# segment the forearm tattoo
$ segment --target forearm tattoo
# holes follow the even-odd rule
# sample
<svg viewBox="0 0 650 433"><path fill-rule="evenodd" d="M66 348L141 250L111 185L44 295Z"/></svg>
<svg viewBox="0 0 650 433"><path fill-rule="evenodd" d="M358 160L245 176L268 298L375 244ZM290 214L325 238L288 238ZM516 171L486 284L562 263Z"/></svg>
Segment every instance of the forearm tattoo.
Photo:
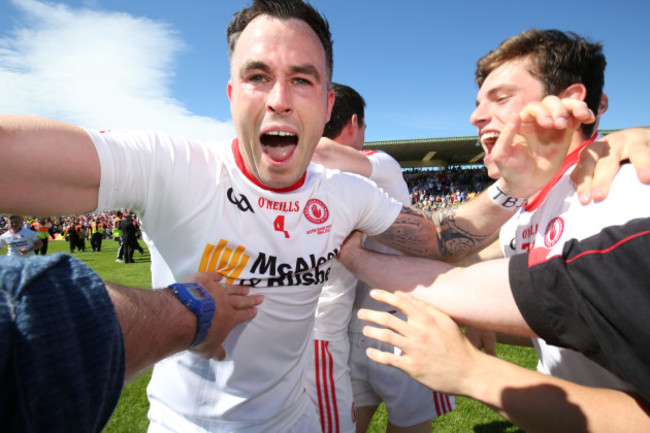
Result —
<svg viewBox="0 0 650 433"><path fill-rule="evenodd" d="M491 236L491 234L485 235L473 233L459 226L456 220L456 207L449 207L433 213L405 206L389 230L376 237L377 240L389 246L397 249L409 255L433 258L445 258L458 257L476 248L477 245Z"/></svg>

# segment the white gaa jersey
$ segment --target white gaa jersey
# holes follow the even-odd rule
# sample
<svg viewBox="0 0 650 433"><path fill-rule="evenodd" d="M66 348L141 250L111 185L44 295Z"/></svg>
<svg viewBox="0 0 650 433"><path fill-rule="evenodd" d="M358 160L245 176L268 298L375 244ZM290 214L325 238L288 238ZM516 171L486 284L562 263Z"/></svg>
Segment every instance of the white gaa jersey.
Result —
<svg viewBox="0 0 650 433"><path fill-rule="evenodd" d="M235 328L224 343L228 358L222 362L208 361L186 352L157 364L147 391L151 404L149 418L172 431L186 432L203 431L238 431L255 432L288 431L305 410L314 410L304 390L302 376L312 329L316 304L323 284L328 281L331 262L347 235L356 228L375 235L381 233L393 223L402 206L389 198L366 179L310 164L305 177L295 185L282 191L272 191L259 184L245 169L235 140L232 147L204 144L153 132L115 132L101 133L90 131L102 164L98 209L133 208L141 218L144 230L157 249L152 256L153 287L163 287L198 271L220 271L228 283L250 285L251 291L265 296L254 319Z"/></svg>
<svg viewBox="0 0 650 433"><path fill-rule="evenodd" d="M37 233L24 227L19 232L14 233L10 230L7 231L0 236L0 250L7 244L8 249L7 255L22 257L27 257L34 256L36 252L32 251L21 255L20 248L33 248L35 243L39 240Z"/></svg>
<svg viewBox="0 0 650 433"><path fill-rule="evenodd" d="M548 257L561 254L564 243L571 239L582 239L597 233L607 226L622 224L631 219L650 216L650 187L640 183L632 166L627 164L621 168L613 183L608 198L602 202L583 206L578 199L575 186L569 177L577 160L579 149L567 157L556 182L552 183L537 197L523 208L501 229L500 236L502 246L507 257L536 248L543 247ZM576 351L549 345L543 339L533 339L539 356L538 371L585 385L630 390L632 386Z"/></svg>
<svg viewBox="0 0 650 433"><path fill-rule="evenodd" d="M370 151L365 152L372 164L372 173L370 178L388 194L403 204L410 204L410 197L407 185L403 177L401 169L398 162L384 152ZM372 299L369 295L370 287L362 281L358 281L356 287L354 302L354 311L349 326L349 331L354 332L361 332L362 328L370 323L361 321L356 315L356 311L360 308L365 308L380 311L388 311L395 308L390 305ZM402 254L395 250L390 248L370 238L364 239L364 247L369 249L387 254Z"/></svg>
<svg viewBox="0 0 650 433"><path fill-rule="evenodd" d="M355 302L355 292L358 280L356 276L345 268L339 261L335 260L332 265L329 281L325 284L317 307L313 339L332 341L336 339L347 338L348 325L354 318L352 314L353 303ZM372 150L362 150L373 167L369 178L378 186L391 197L404 204L410 204L410 196L398 162L385 152ZM387 247L375 242L375 244L394 252Z"/></svg>

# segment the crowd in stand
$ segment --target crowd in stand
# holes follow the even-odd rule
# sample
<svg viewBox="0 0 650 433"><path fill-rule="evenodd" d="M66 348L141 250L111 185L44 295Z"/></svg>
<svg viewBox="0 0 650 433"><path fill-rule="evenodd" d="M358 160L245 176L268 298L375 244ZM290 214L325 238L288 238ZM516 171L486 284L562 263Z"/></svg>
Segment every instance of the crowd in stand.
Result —
<svg viewBox="0 0 650 433"><path fill-rule="evenodd" d="M442 208L456 205L473 198L486 187L491 181L487 174L485 167L475 168L463 168L459 166L436 170L409 169L403 173L408 186L411 198L411 203L421 209L432 211Z"/></svg>

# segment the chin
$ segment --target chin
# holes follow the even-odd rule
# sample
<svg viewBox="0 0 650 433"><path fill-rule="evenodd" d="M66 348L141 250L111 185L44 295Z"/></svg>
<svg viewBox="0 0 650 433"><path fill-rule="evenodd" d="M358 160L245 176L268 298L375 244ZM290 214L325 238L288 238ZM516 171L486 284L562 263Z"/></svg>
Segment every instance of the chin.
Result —
<svg viewBox="0 0 650 433"><path fill-rule="evenodd" d="M501 177L500 172L496 167L488 165L487 168L487 173L488 175L491 179L496 180L500 178Z"/></svg>

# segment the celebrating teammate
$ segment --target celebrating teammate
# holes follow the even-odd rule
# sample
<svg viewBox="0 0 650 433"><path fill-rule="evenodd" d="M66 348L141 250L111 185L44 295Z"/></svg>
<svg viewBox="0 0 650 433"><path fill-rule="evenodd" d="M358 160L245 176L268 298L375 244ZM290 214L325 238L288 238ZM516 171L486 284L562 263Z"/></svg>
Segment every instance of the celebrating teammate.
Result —
<svg viewBox="0 0 650 433"><path fill-rule="evenodd" d="M324 432L331 425L340 427L337 431L355 431L355 414L356 418L356 431L365 432L379 404L385 401L388 414L388 432L398 429L402 432L430 431L432 418L452 410L455 405L455 398L431 391L398 370L376 364L367 358L364 348L371 346L389 350L388 346L360 335L364 324L352 311L362 307L382 310L386 305L375 301L368 296L369 288L352 274L338 262L333 262L329 281L325 284L317 306L314 330L314 359L308 364L307 389L319 410ZM397 161L382 151L362 151L365 134L365 102L362 96L349 86L333 83L332 87L336 96L330 119L314 154L313 161L329 167L365 176L373 181L388 194L404 204L410 203L407 186ZM397 252L371 239L366 239L366 246L382 252L397 254Z"/></svg>
<svg viewBox="0 0 650 433"><path fill-rule="evenodd" d="M499 176L499 159L508 157L493 147L494 139L503 133L508 118L524 106L549 94L564 98L586 100L594 112L604 113L607 103L602 93L605 63L602 47L576 35L553 31L529 30L506 41L478 62L477 77L479 87L476 109L470 119L479 129L479 136L486 153L485 161L491 176ZM530 263L539 263L562 253L562 246L571 238L581 239L599 232L603 227L623 223L632 218L649 215L650 206L638 198L648 195L649 187L638 182L632 166L623 166L615 179L608 200L583 207L570 177L581 150L597 137L590 125L584 125L574 135L569 153L552 181L527 204L515 199L509 203L522 204L519 210L500 232L503 253L507 256L530 251ZM478 397L527 430L541 427L555 431L571 431L580 420L571 404L553 397L553 389L565 389L568 396L589 395L579 401L589 426L593 424L611 432L608 417L593 402L600 396L628 416L629 424L619 424L632 428L648 424L648 418L631 396L635 390L631 384L575 351L555 346L541 339L534 339L540 356L539 371L571 382L550 380L548 392L522 392L516 402L506 399ZM504 268L488 262L466 280L454 280L453 275L465 275L462 270L450 271L448 265L440 263L413 263L406 269L400 258L386 257L370 260L371 252L362 253L357 248L341 257L361 278L368 279L378 287L413 289L414 294L436 305L462 323L508 332L521 332L519 322L511 323L507 318L517 316L516 308L507 295L497 296L488 283L496 280L495 273L504 272ZM555 287L547 287L547 292L538 294L541 304L560 305L563 293L557 293ZM522 376L514 369L506 376L507 369L501 369L500 386L496 389L502 393ZM364 313L362 317L396 328L396 319ZM487 192L503 205L503 192L492 186ZM389 270L400 268L400 281ZM554 416L540 417L540 411ZM595 387L584 392L584 386ZM538 379L530 383L544 383Z"/></svg>

